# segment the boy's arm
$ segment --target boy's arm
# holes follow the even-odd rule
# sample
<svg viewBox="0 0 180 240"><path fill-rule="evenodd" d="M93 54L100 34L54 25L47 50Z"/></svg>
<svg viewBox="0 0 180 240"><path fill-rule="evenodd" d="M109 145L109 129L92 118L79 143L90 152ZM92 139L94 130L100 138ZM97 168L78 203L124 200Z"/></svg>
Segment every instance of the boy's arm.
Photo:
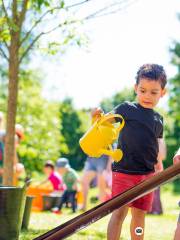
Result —
<svg viewBox="0 0 180 240"><path fill-rule="evenodd" d="M72 189L78 191L79 187L79 184L81 184L81 181L79 175L76 173L74 173L73 177L74 183L72 188L74 188Z"/></svg>
<svg viewBox="0 0 180 240"><path fill-rule="evenodd" d="M159 150L157 159L158 161L159 162L163 161L166 157L166 146L165 142L163 138L158 138L158 144Z"/></svg>
<svg viewBox="0 0 180 240"><path fill-rule="evenodd" d="M163 138L159 138L158 140L158 144L159 150L157 158L158 162L155 166L155 171L158 172L163 171L163 162L162 162L166 157L166 146L165 142Z"/></svg>

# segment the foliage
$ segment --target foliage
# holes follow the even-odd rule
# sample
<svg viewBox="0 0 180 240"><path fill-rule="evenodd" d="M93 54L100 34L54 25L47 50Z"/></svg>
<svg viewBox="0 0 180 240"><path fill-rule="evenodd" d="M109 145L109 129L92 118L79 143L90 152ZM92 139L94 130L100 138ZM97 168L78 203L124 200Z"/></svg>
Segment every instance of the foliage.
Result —
<svg viewBox="0 0 180 240"><path fill-rule="evenodd" d="M60 124L58 104L54 103L50 103L41 96L42 86L40 79L43 76L38 75L37 70L36 72L30 71L21 71L20 77L20 81L18 103L18 109L17 113L16 122L20 124L24 127L25 133L25 138L21 143L18 148L19 157L26 167L27 171L37 170L41 170L43 165L44 161L49 159L56 160L59 155L59 148L65 148L65 144L63 142L63 138L60 134ZM6 110L4 107L7 100L7 95L6 91L1 91L0 98L0 109L6 112ZM2 82L5 84L5 81Z"/></svg>
<svg viewBox="0 0 180 240"><path fill-rule="evenodd" d="M170 51L172 55L172 64L177 67L177 73L174 77L170 79L169 84L169 107L168 114L170 117L172 122L171 127L168 128L167 138L168 150L168 165L172 164L172 159L174 155L174 154L180 146L180 96L180 43L178 42L174 42L172 47L171 47Z"/></svg>
<svg viewBox="0 0 180 240"><path fill-rule="evenodd" d="M18 34L18 50L19 48L18 57L20 64L24 58L31 54L35 49L39 49L47 53L54 54L58 52L64 52L71 45L81 46L87 45L88 39L82 27L84 22L90 19L115 13L120 11L130 5L133 0L126 0L128 1L120 0L116 1L112 0L107 3L102 3L94 4L94 0L75 0L71 1L65 0L30 0L14 1L12 0L8 1L0 0L0 39L1 43L0 48L0 54L8 61L8 47L13 37L14 32ZM83 12L86 13L84 16Z"/></svg>
<svg viewBox="0 0 180 240"><path fill-rule="evenodd" d="M44 161L49 159L56 160L59 155L59 147L63 148L62 137L59 132L60 124L60 120L58 114L58 104L54 103L50 103L41 96L41 92L42 88L38 76L30 72L24 72L24 73L20 82L19 97L17 117L17 122L23 125L25 129L25 140L21 144L19 149L19 153L22 160L27 168L32 170L36 169L40 170Z"/></svg>
<svg viewBox="0 0 180 240"><path fill-rule="evenodd" d="M74 107L71 99L67 98L60 105L59 109L60 113L61 125L61 131L62 135L64 138L65 143L67 147L66 149L60 149L60 155L68 158L70 161L71 166L76 169L80 169L83 167L85 159L85 155L80 148L79 144L79 140L80 138L84 133L87 129L89 120L86 111L76 111Z"/></svg>

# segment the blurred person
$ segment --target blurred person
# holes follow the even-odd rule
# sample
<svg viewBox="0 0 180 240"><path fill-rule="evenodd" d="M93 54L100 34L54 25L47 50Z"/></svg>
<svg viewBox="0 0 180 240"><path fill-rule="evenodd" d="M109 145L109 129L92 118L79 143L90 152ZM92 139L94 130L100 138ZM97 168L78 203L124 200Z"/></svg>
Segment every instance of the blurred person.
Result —
<svg viewBox="0 0 180 240"><path fill-rule="evenodd" d="M15 145L14 162L14 170L13 183L14 185L18 185L18 182L23 175L25 175L25 169L23 164L21 163L20 162L17 150L21 142L24 138L24 129L22 125L20 124L16 124L15 127Z"/></svg>
<svg viewBox="0 0 180 240"><path fill-rule="evenodd" d="M53 211L51 212L57 213L61 213L61 210L64 203L70 202L72 209L72 213L76 212L77 208L77 203L76 196L78 189L78 185L80 182L79 177L76 171L74 169L73 170L69 164L69 160L66 158L59 158L56 163L56 165L58 173L62 175L64 183L65 183L66 187L66 189L63 194L61 198L59 206L57 206L51 210Z"/></svg>
<svg viewBox="0 0 180 240"><path fill-rule="evenodd" d="M17 151L17 149L21 141L23 140L24 136L24 129L21 124L16 124L15 127L15 139L14 164L13 184L15 187L18 183L18 180L20 176L21 176L26 173L25 172L24 166L21 162L20 164ZM4 126L3 119L3 115L0 111L0 185L2 181L3 169L4 152L6 137L6 132L4 128L2 127Z"/></svg>
<svg viewBox="0 0 180 240"><path fill-rule="evenodd" d="M83 199L83 203L82 210L85 211L87 210L87 203L89 188L91 183L96 176L97 178L97 186L99 191L99 195L98 198L100 202L103 202L106 198L106 188L107 184L106 183L105 174L102 173L106 170L107 170L107 167L112 165L111 164L111 160L110 157L106 155L102 155L102 156L98 158L87 156L85 163L84 169L83 170L82 183ZM97 120L97 116L93 114L96 110L97 109L92 109L91 112L92 124ZM108 169L108 171L110 170L111 172L111 166L110 169ZM110 162L110 165L108 165L108 162Z"/></svg>
<svg viewBox="0 0 180 240"><path fill-rule="evenodd" d="M63 182L62 176L57 172L55 171L55 167L53 162L50 160L49 160L45 162L44 166L43 171L47 178L39 184L38 185L39 188L40 186L49 182L53 188L54 191L56 192L61 191L61 192L65 190L65 186Z"/></svg>

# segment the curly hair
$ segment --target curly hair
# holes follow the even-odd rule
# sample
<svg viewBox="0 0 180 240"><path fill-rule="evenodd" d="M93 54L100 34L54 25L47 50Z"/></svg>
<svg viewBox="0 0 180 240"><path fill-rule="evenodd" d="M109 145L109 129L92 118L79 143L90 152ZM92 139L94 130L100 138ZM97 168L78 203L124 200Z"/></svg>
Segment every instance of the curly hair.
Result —
<svg viewBox="0 0 180 240"><path fill-rule="evenodd" d="M156 64L145 64L141 66L137 73L136 78L136 84L138 84L142 78L148 79L149 80L161 82L160 83L163 90L167 82L167 77L164 69L163 66Z"/></svg>

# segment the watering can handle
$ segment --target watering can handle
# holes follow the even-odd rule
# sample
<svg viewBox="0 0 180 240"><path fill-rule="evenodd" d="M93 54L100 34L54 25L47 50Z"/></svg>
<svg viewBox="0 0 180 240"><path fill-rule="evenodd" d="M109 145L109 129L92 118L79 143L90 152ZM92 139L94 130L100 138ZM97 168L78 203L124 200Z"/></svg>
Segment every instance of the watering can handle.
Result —
<svg viewBox="0 0 180 240"><path fill-rule="evenodd" d="M119 114L110 114L102 116L102 119L101 117L98 123L99 125L106 121L110 119L117 118L121 118L122 121L119 127L117 129L119 133L124 126L125 122L125 121L123 117Z"/></svg>

